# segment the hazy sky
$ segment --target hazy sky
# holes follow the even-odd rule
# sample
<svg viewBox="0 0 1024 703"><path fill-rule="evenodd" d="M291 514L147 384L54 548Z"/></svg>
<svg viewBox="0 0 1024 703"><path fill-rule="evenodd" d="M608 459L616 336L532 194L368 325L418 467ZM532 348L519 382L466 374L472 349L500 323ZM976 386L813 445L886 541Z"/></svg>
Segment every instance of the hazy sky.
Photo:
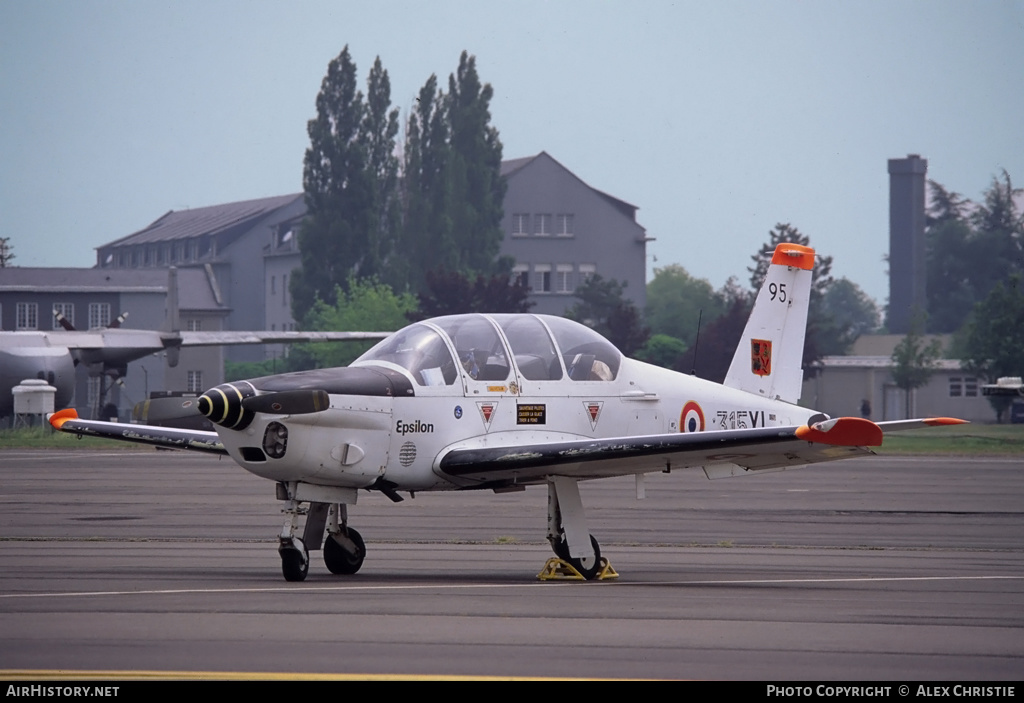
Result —
<svg viewBox="0 0 1024 703"><path fill-rule="evenodd" d="M747 282L749 261L777 222L789 222L811 237L812 246L834 258L834 275L849 277L883 304L889 292L883 257L888 247L888 159L916 152L929 160L929 177L975 200L1003 168L1024 186L1024 1L674 2L461 2L313 1L0 0L0 216L20 266L92 266L95 247L142 228L167 211L301 191L302 160L317 92L329 61L348 44L363 83L376 55L390 74L393 101L405 117L416 93L432 72L446 85L463 49L475 55L481 79L495 86L491 111L508 159L546 151L590 185L639 206L638 220L656 240L647 248L652 268L675 262L718 287L732 274Z"/></svg>

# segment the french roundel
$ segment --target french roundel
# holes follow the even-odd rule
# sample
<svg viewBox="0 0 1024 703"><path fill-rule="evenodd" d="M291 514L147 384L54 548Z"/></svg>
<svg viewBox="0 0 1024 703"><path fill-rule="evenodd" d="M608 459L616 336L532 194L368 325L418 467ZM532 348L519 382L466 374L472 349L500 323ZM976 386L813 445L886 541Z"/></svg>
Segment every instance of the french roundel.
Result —
<svg viewBox="0 0 1024 703"><path fill-rule="evenodd" d="M696 432L705 430L705 420L703 412L699 404L694 401L689 401L683 406L680 417L680 432Z"/></svg>

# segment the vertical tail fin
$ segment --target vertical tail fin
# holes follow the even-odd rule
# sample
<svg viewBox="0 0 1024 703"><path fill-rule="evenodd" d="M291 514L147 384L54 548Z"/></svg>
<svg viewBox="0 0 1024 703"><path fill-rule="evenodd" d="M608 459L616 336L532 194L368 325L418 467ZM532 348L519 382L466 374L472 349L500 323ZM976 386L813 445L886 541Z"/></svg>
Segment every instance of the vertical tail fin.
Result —
<svg viewBox="0 0 1024 703"><path fill-rule="evenodd" d="M801 367L814 260L814 249L791 243L782 243L777 246L767 273L723 384L763 397L795 403L800 397L803 373Z"/></svg>

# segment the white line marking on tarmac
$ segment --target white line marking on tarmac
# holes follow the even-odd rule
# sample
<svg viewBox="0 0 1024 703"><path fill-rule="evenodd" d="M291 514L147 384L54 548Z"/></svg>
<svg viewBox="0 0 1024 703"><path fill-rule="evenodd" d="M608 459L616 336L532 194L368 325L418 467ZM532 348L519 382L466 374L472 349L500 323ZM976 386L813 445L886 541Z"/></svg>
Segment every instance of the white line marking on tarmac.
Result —
<svg viewBox="0 0 1024 703"><path fill-rule="evenodd" d="M153 590L31 593L0 594L0 599L92 597L113 596L152 595L274 593L297 593L312 594L324 592L363 591L433 590L508 589L551 587L553 583L496 584L454 584L434 583L410 585L371 585L239 588L181 589L159 589ZM1024 580L1024 576L1005 575L983 576L872 577L848 578L724 580L716 580L653 582L634 582L608 581L607 586L655 586L748 585L873 583L957 581L1016 580Z"/></svg>

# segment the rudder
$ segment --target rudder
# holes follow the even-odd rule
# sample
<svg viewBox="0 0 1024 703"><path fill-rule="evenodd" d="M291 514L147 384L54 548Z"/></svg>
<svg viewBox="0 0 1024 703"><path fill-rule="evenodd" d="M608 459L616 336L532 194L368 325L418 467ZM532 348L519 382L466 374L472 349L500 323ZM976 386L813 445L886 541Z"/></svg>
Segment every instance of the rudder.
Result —
<svg viewBox="0 0 1024 703"><path fill-rule="evenodd" d="M780 243L776 248L767 273L723 384L763 397L795 403L800 398L803 373L801 368L815 253L812 248L793 243Z"/></svg>

